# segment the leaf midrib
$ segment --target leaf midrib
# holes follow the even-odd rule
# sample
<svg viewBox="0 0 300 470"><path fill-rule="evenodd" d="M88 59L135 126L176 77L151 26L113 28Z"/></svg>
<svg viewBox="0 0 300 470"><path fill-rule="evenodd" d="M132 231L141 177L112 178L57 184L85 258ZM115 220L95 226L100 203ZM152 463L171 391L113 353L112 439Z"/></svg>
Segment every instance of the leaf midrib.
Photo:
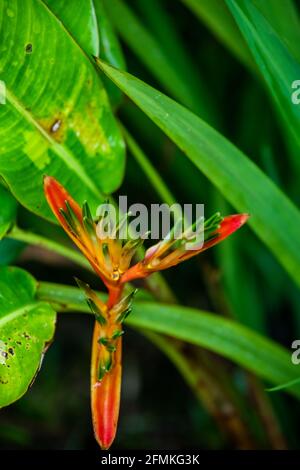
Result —
<svg viewBox="0 0 300 470"><path fill-rule="evenodd" d="M16 318L29 313L33 310L37 308L38 306L43 305L43 302L36 302L34 303L26 304L26 305L10 313L9 313L2 318L0 318L0 327L4 327L3 326Z"/></svg>
<svg viewBox="0 0 300 470"><path fill-rule="evenodd" d="M84 168L65 147L55 141L39 124L31 113L23 106L9 89L6 89L6 95L7 99L24 118L32 124L38 131L51 145L56 154L61 157L66 164L83 182L94 194L98 198L102 196L102 194L92 180L87 174ZM40 4L54 17L59 27L62 28L76 46L81 52L85 60L90 64L88 57L84 51L77 42L70 32L49 7L45 4L43 0L39 0Z"/></svg>
<svg viewBox="0 0 300 470"><path fill-rule="evenodd" d="M82 166L74 157L72 153L68 151L68 149L63 146L55 141L42 127L35 119L33 115L21 104L15 96L10 90L11 89L6 89L6 96L7 100L12 104L13 108L17 110L24 118L28 122L33 125L46 140L50 143L52 148L58 156L60 156L62 159L71 170L76 173L79 178L84 182L97 197L101 196L100 192L96 186L86 173L84 168Z"/></svg>

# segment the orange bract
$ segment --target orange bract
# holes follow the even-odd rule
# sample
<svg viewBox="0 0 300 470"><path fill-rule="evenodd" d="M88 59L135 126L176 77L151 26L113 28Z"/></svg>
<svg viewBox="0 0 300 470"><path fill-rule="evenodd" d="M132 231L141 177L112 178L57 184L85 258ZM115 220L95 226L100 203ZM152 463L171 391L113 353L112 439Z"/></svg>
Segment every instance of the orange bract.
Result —
<svg viewBox="0 0 300 470"><path fill-rule="evenodd" d="M103 378L99 381L98 374L99 363L103 352L98 342L99 336L101 333L101 326L96 321L94 329L92 349L91 368L91 404L94 433L97 441L102 449L108 449L111 445L115 437L118 419L121 387L121 379L122 367L121 363L122 349L122 337L118 338L112 366L111 370L105 374Z"/></svg>
<svg viewBox="0 0 300 470"><path fill-rule="evenodd" d="M46 176L44 179L44 189L47 200L53 212L66 232L82 252L88 260L97 274L101 278L108 288L113 288L118 285L122 274L128 269L132 258L141 241L139 240L129 240L124 242L117 237L113 238L109 236L98 237L97 232L97 227L92 217L87 203L84 203L82 210L64 188L52 177ZM119 227L115 227L116 232Z"/></svg>
<svg viewBox="0 0 300 470"><path fill-rule="evenodd" d="M176 248L175 239L164 240L149 248L146 253L144 259L131 268L123 275L122 280L124 283L132 280L149 276L151 273L172 267L203 252L209 248L219 243L237 230L248 220L249 216L248 214L237 214L222 218L219 225L211 232L209 237L199 249L185 249L185 245L188 241L184 241L179 248ZM205 234L205 225L204 227L204 236Z"/></svg>

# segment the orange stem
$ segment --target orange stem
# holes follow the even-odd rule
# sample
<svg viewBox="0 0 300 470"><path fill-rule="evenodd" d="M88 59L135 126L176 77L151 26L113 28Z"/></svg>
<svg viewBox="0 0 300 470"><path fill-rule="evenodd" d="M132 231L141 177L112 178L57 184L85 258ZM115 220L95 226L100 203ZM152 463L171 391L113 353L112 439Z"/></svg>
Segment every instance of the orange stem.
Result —
<svg viewBox="0 0 300 470"><path fill-rule="evenodd" d="M110 309L120 300L124 286L122 285L118 285L116 286L109 286L109 294L107 304L108 309Z"/></svg>

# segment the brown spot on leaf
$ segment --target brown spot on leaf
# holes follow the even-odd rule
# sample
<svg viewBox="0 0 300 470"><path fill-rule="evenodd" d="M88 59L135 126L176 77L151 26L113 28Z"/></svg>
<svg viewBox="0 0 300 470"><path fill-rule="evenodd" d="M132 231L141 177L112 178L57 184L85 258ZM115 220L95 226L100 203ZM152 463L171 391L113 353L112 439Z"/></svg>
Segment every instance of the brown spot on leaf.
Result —
<svg viewBox="0 0 300 470"><path fill-rule="evenodd" d="M27 54L31 54L33 49L33 47L31 43L27 43L29 44L26 44L25 49L25 53Z"/></svg>

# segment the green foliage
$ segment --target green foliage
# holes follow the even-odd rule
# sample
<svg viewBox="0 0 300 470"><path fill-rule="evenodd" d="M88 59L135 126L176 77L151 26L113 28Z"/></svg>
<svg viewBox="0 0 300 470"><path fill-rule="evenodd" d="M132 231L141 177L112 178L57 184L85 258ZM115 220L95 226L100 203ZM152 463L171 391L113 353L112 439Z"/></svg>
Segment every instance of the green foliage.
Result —
<svg viewBox="0 0 300 470"><path fill-rule="evenodd" d="M96 14L99 34L99 43L100 47L99 56L108 63L118 68L126 69L125 58L122 51L118 38L110 21L104 4L104 0L94 0ZM107 90L113 108L121 104L122 98L122 94L118 88L108 79L105 76L103 82Z"/></svg>
<svg viewBox="0 0 300 470"><path fill-rule="evenodd" d="M249 67L253 68L253 62L250 54L236 24L235 23L224 1L214 0L204 0L200 1L196 0L182 0L183 3L198 17L207 25L226 47L229 47L235 56Z"/></svg>
<svg viewBox="0 0 300 470"><path fill-rule="evenodd" d="M16 198L26 207L39 215L49 218L50 213L42 193L42 179L44 174L49 174L59 179L82 203L86 198L94 206L100 202L102 192L109 193L120 184L124 168L124 145L111 111L105 90L87 55L81 49L80 44L86 44L87 36L82 33L85 29L85 15L80 15L81 10L77 10L78 16L70 15L70 10L57 2L49 2L49 9L43 1L19 0L13 3L5 0L1 3L0 14L0 31L2 47L5 52L1 54L0 64L1 78L6 84L6 104L0 106L1 125L0 136L1 144L0 171ZM54 11L50 10L54 3L62 17L56 16ZM72 33L77 36L79 30L80 36L77 44ZM92 9L87 14L94 18Z"/></svg>
<svg viewBox="0 0 300 470"><path fill-rule="evenodd" d="M199 345L230 359L261 377L273 383L281 383L299 375L298 371L291 362L289 352L273 342L235 322L209 313L181 306L161 305L154 303L136 302L132 314L128 319L128 324L162 333ZM300 399L300 387L288 390Z"/></svg>
<svg viewBox="0 0 300 470"><path fill-rule="evenodd" d="M274 342L235 322L210 313L182 306L167 305L141 300L137 300L133 305L132 313L125 321L128 325L149 330L167 335L206 348L223 356L250 370L259 376L273 383L280 384L298 376L298 371L291 362L289 352ZM56 304L58 311L65 310L67 304L69 310L76 310L91 313L82 294L72 287L61 286L43 283L38 288L38 297L47 301L51 300ZM300 387L288 390L300 399Z"/></svg>
<svg viewBox="0 0 300 470"><path fill-rule="evenodd" d="M190 62L186 53L177 47L177 40L173 45L173 50L176 50L176 59L170 56L169 49L166 49L163 42L156 40L130 8L121 0L116 0L112 2L108 0L103 0L113 23L120 35L141 61L159 81L166 90L182 103L189 107L201 113L207 120L213 120L211 106L204 85ZM161 7L155 11L156 16L163 14L163 8ZM163 20L164 27L165 29L165 21Z"/></svg>
<svg viewBox="0 0 300 470"><path fill-rule="evenodd" d="M53 336L55 324L55 312L49 304L35 299L37 284L34 278L20 268L0 267L0 326L1 330L0 355L0 407L6 406L20 398L28 389L40 367L44 352Z"/></svg>
<svg viewBox="0 0 300 470"><path fill-rule="evenodd" d="M5 236L7 232L13 224L15 220L16 216L17 206L15 199L11 195L4 187L0 185L0 204L1 208L0 215L0 240Z"/></svg>
<svg viewBox="0 0 300 470"><path fill-rule="evenodd" d="M48 7L50 11L54 13L56 17L62 21L65 27L72 35L76 40L79 46L89 55L99 55L99 36L97 20L94 3L93 0L81 1L83 0L73 0L71 9L69 2L59 2L56 0L45 0L44 2Z"/></svg>
<svg viewBox="0 0 300 470"><path fill-rule="evenodd" d="M256 2L235 1L227 0L227 3L233 14L246 40L272 96L274 102L277 106L290 131L299 147L300 112L299 107L292 102L291 96L293 91L292 84L300 75L300 65L297 59L293 55L286 43L294 45L294 34L290 39L287 32L293 32L293 23L279 27L283 30L285 40L281 38L273 25L260 11L255 5ZM267 16L278 18L287 18L289 1L286 6L281 3L282 7L279 12L271 16L269 12ZM299 24L297 30L299 42ZM260 6L263 2L257 2Z"/></svg>
<svg viewBox="0 0 300 470"><path fill-rule="evenodd" d="M48 174L58 179L81 205L87 200L93 211L105 196L120 188L133 202L205 203L207 213L240 211L250 213L249 227L203 257L173 271L166 279L155 277L142 282L130 316L124 321L131 327L156 339L154 343L164 351L175 351L175 364L184 377L189 377L202 404L196 415L205 407L219 420L223 393L233 399L229 405L243 414L252 395L260 405L254 406L246 421L256 436L279 434L270 408L248 372L274 386L269 391L284 391L300 399L299 370L291 362L290 354L280 343L287 345L299 335L300 237L299 188L300 108L291 101L293 80L300 80L300 34L299 5L292 0L75 0L71 2L56 0L1 0L0 5L0 79L5 85L5 104L0 104L0 206L0 408L18 400L27 390L39 369L44 352L53 336L56 312L88 311L81 291L69 286L36 281L27 271L38 273L38 278L69 284L73 272L81 268L80 278L95 284L88 261L73 247L53 221L42 190L43 175ZM298 419L297 408L274 401L274 409L281 418L285 435L293 434L292 421ZM208 434L216 436L213 428L203 434L203 421L200 427L203 446L222 447L223 443L209 442ZM129 153L124 180L125 142ZM218 412L214 415L212 403L216 396ZM64 265L62 256L78 266ZM25 269L6 267L19 262ZM20 259L20 254L27 245L33 245ZM175 300L175 291L181 305L172 305ZM261 431L257 430L257 422L263 422ZM78 360L75 349L71 361Z"/></svg>
<svg viewBox="0 0 300 470"><path fill-rule="evenodd" d="M252 217L249 223L253 229L270 249L296 282L300 285L300 262L299 239L300 213L296 207L265 174L238 149L220 134L191 112L177 103L148 85L129 74L115 69L101 61L97 61L98 65L182 150L191 160L212 182L235 208L241 211L250 213ZM289 224L289 231L285 230Z"/></svg>

